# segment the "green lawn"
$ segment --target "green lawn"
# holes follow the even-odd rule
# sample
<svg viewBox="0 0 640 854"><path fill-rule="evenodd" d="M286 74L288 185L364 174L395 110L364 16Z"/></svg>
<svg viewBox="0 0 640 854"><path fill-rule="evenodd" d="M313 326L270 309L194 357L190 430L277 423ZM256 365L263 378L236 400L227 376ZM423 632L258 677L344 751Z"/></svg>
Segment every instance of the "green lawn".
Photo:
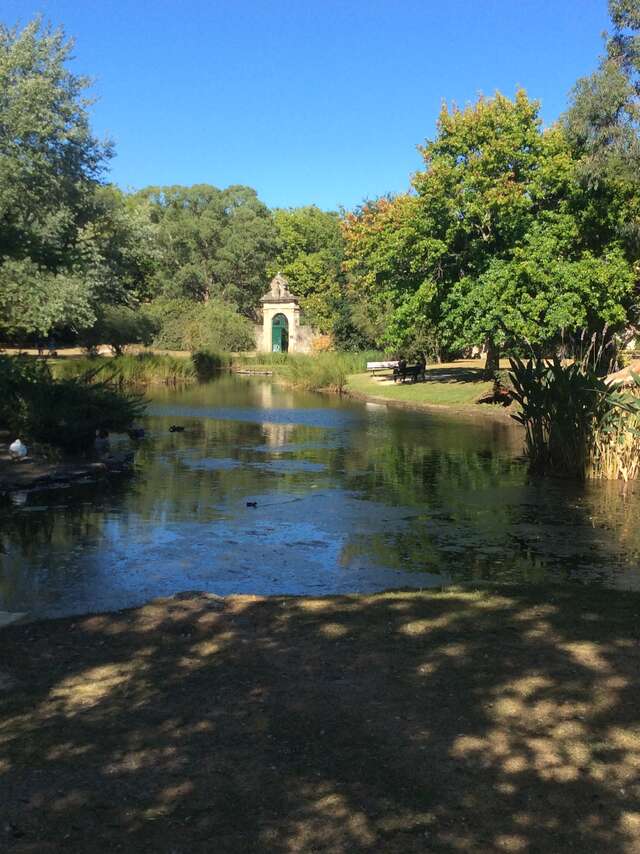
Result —
<svg viewBox="0 0 640 854"><path fill-rule="evenodd" d="M348 391L363 395L410 403L430 405L463 406L475 404L478 398L491 390L492 383L483 380L480 368L451 365L439 365L427 370L427 381L423 383L402 383L394 384L379 381L386 375L372 377L368 374L354 374L349 377Z"/></svg>

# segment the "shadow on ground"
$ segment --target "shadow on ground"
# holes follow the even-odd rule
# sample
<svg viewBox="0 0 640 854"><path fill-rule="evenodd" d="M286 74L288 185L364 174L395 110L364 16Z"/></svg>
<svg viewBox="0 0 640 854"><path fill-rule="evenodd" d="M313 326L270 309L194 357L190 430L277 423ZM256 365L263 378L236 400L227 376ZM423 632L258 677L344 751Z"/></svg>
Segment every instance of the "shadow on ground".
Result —
<svg viewBox="0 0 640 854"><path fill-rule="evenodd" d="M442 381L450 383L454 383L459 382L463 383L486 382L487 378L482 367L457 366L447 366L439 367L429 366L427 373L427 381Z"/></svg>
<svg viewBox="0 0 640 854"><path fill-rule="evenodd" d="M567 852L634 852L640 850L640 690L638 685L640 597L595 591L504 591L424 593L408 592L326 599L183 596L126 612L6 628L0 632L0 849L16 853L57 851L242 852Z"/></svg>

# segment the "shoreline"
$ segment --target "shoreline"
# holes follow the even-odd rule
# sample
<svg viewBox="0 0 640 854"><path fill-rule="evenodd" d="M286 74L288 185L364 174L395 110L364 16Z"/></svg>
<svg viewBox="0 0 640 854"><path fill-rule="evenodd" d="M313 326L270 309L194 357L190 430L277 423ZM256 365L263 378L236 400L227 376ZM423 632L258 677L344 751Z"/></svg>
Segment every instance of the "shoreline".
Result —
<svg viewBox="0 0 640 854"><path fill-rule="evenodd" d="M8 497L23 492L47 491L66 488L75 483L95 483L106 477L129 474L133 471L133 462L129 455L120 455L98 460L90 461L85 458L50 461L33 457L20 461L12 461L6 451L0 451L0 497Z"/></svg>
<svg viewBox="0 0 640 854"><path fill-rule="evenodd" d="M495 404L446 404L409 401L404 401L358 391L350 388L347 381L347 386L341 391L337 391L331 387L311 390L318 393L353 399L365 403L369 402L413 411L450 413L467 417L474 417L478 415L483 418L489 417L508 422L517 427L521 426L511 417L512 407L506 407ZM302 387L296 386L278 377L277 372L266 368L261 370L256 369L238 368L231 366L230 373L253 376L272 376L277 384L290 388L305 391Z"/></svg>
<svg viewBox="0 0 640 854"><path fill-rule="evenodd" d="M122 611L13 625L1 629L0 711L4 748L0 761L0 827L15 854L56 850L201 851L247 852L382 851L397 854L458 850L485 852L635 851L640 844L637 773L639 688L637 679L639 595L596 588L501 587L496 589L407 591L333 597L221 596L188 592Z"/></svg>
<svg viewBox="0 0 640 854"><path fill-rule="evenodd" d="M448 404L426 403L393 399L377 395L372 395L347 388L342 395L363 402L368 402L390 406L396 408L406 409L414 411L447 413L469 417L474 417L478 415L483 418L490 417L503 421L507 421L517 427L518 423L512 418L509 409L495 404Z"/></svg>

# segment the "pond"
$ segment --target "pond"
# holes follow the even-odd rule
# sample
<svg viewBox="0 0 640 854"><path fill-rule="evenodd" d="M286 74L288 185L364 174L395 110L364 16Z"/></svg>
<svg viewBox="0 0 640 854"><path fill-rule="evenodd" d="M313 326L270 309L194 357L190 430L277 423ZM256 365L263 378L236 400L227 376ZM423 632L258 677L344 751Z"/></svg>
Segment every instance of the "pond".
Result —
<svg viewBox="0 0 640 854"><path fill-rule="evenodd" d="M133 478L28 495L26 502L3 509L0 524L0 610L29 612L31 617L64 615L121 608L184 590L206 590L214 593L313 594L368 592L394 587L425 587L477 579L548 583L576 582L640 590L639 489L615 483L579 485L529 477L521 455L521 432L506 419L414 412L317 394L295 392L256 378L223 375L218 381L199 386L151 391L145 438L136 445L136 473ZM184 432L169 432L172 423L185 427Z"/></svg>

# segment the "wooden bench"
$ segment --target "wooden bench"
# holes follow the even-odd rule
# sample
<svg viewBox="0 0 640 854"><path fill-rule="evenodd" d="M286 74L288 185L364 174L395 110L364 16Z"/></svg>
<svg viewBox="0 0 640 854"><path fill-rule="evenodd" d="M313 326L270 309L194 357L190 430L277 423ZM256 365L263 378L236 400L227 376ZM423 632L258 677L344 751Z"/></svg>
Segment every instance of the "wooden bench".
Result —
<svg viewBox="0 0 640 854"><path fill-rule="evenodd" d="M394 383L401 381L403 384L407 378L411 378L412 382L422 381L426 381L426 376L425 372L426 368L421 365L417 364L415 365L407 365L402 369L399 367L394 368L393 373L393 377Z"/></svg>
<svg viewBox="0 0 640 854"><path fill-rule="evenodd" d="M371 371L374 376L377 370L394 369L398 367L398 360L392 360L390 361L377 361L367 362L367 371Z"/></svg>

